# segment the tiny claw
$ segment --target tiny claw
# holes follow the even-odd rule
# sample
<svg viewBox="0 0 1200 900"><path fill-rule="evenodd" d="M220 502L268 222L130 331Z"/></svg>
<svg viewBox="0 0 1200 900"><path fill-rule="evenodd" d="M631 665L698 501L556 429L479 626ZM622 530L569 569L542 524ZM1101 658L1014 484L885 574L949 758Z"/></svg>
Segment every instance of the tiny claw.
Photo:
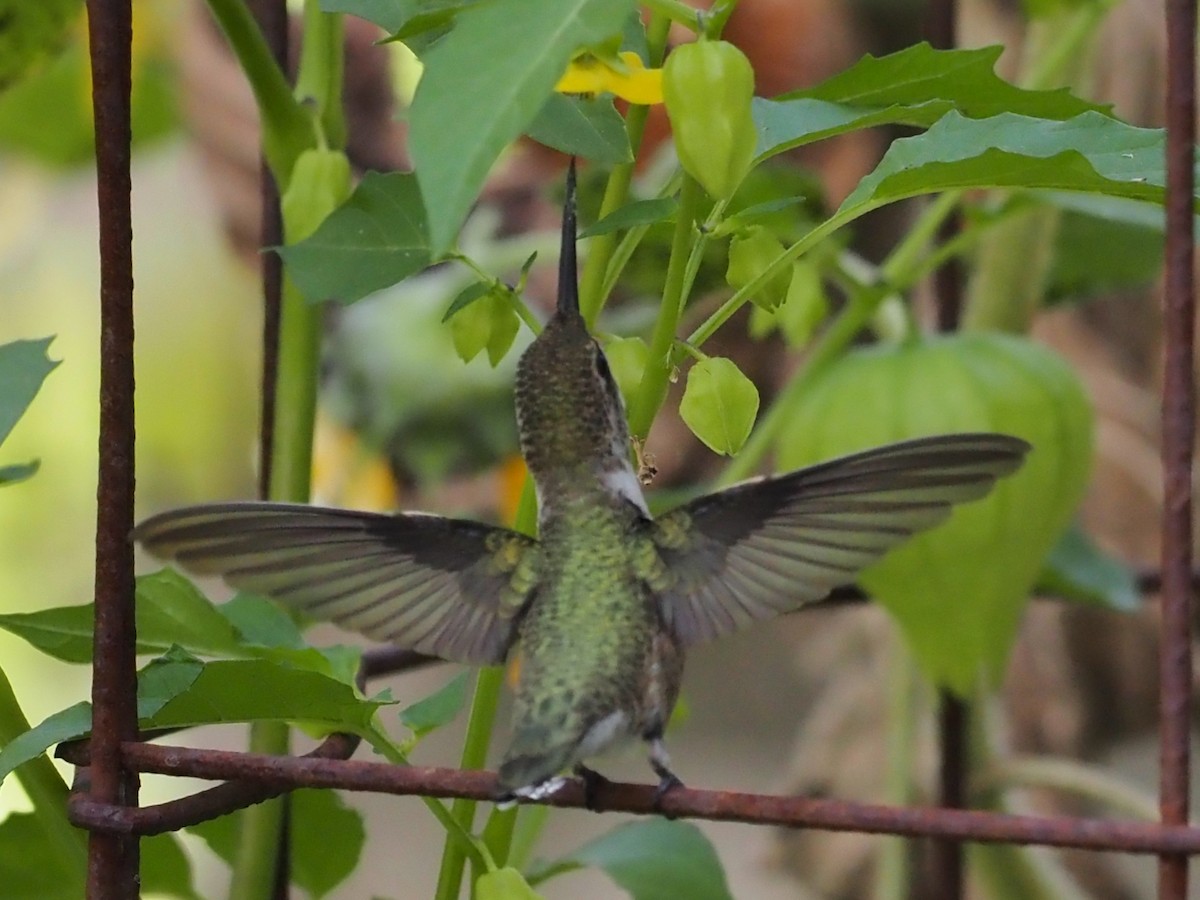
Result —
<svg viewBox="0 0 1200 900"><path fill-rule="evenodd" d="M577 764L574 768L574 774L582 780L584 792L585 808L593 812L601 812L597 796L597 790L610 784L609 779L597 772L581 764Z"/></svg>
<svg viewBox="0 0 1200 900"><path fill-rule="evenodd" d="M676 818L668 813L664 813L661 807L662 801L666 794L675 788L685 787L680 778L664 766L652 763L653 768L660 779L653 796L653 806L656 811L670 819Z"/></svg>

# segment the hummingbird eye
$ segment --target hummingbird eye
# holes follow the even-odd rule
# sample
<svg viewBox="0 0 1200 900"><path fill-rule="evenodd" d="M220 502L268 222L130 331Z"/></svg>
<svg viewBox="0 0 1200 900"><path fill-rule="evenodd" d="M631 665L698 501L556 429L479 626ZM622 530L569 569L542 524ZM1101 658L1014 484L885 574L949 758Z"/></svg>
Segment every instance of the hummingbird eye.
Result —
<svg viewBox="0 0 1200 900"><path fill-rule="evenodd" d="M598 345L595 345L595 366L597 371L606 383L615 384L610 368L605 355Z"/></svg>

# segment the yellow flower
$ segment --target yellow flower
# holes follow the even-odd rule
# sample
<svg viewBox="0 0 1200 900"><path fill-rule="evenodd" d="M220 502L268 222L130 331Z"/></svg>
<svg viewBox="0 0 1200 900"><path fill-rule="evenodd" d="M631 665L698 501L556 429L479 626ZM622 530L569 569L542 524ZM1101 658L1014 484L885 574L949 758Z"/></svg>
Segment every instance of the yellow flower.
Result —
<svg viewBox="0 0 1200 900"><path fill-rule="evenodd" d="M646 69L637 53L626 51L619 54L620 66L590 54L586 54L572 61L556 87L557 92L575 94L594 94L609 92L634 104L645 105L662 103L662 69Z"/></svg>

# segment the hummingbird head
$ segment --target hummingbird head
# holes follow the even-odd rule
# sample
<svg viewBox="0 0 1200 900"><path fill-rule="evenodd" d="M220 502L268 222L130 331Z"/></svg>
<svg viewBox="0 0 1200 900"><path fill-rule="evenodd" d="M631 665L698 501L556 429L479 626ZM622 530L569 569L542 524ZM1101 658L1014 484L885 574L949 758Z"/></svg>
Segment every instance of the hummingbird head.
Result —
<svg viewBox="0 0 1200 900"><path fill-rule="evenodd" d="M589 332L579 309L576 256L575 172L573 159L568 171L563 220L557 307L539 337L523 353L517 368L515 401L523 455L543 495L548 486L595 483L595 476L628 464L629 437L622 400L602 349Z"/></svg>

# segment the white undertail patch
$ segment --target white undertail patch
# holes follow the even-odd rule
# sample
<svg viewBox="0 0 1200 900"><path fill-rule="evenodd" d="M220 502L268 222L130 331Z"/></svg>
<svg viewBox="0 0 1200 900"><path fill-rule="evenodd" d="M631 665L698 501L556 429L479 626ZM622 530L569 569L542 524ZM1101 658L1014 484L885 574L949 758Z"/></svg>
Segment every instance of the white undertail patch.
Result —
<svg viewBox="0 0 1200 900"><path fill-rule="evenodd" d="M641 483L630 465L625 464L605 472L601 476L601 481L608 490L635 505L648 518L650 514L644 496Z"/></svg>
<svg viewBox="0 0 1200 900"><path fill-rule="evenodd" d="M564 786L568 779L564 776L555 776L537 783L514 789L512 793L514 796L536 801L551 796ZM506 808L504 804L500 804L501 808Z"/></svg>

